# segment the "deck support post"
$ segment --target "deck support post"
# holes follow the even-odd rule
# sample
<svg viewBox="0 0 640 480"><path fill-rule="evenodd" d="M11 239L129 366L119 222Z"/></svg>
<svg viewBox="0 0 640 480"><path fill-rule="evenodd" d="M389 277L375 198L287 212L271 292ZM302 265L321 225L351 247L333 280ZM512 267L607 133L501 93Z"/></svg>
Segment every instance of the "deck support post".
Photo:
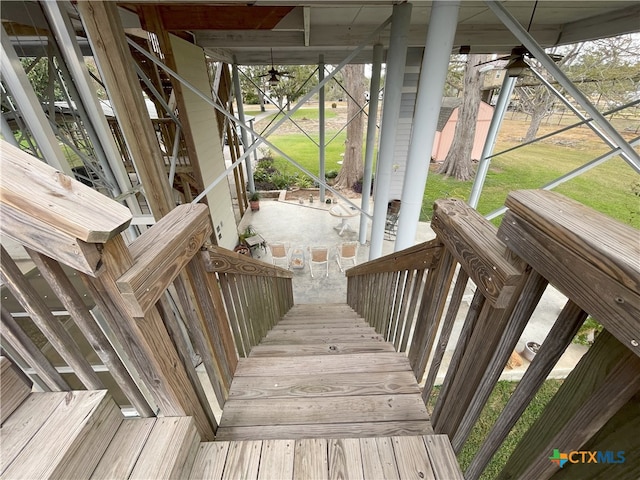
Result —
<svg viewBox="0 0 640 480"><path fill-rule="evenodd" d="M398 251L414 245L424 194L442 99L454 36L456 31L459 6L460 1L435 1L432 7L422 65L423 72L420 76L413 120L413 133L409 149L403 185L397 235L394 250ZM428 67L428 75L423 71Z"/></svg>

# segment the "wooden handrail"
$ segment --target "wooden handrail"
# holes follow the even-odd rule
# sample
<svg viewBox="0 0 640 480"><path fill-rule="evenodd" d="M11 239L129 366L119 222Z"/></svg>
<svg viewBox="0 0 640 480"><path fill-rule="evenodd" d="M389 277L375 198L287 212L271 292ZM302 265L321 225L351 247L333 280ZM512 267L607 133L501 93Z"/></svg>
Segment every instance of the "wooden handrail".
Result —
<svg viewBox="0 0 640 480"><path fill-rule="evenodd" d="M435 432L448 434L456 451L461 449L549 283L570 298L521 382L467 471L464 478L477 479L571 341L589 312L603 324L605 329L515 451L499 478L549 478L556 470L548 459L554 447L561 451L605 449L611 444L626 445L633 434L624 428L637 411L637 396L640 374L639 334L640 330L640 248L638 231L550 191L512 191L505 204L510 208L498 230L461 201L437 200L431 225L437 235L429 263L424 263L425 244L361 265L348 271L348 302L401 350L408 344L405 339L398 343L396 338L413 329L408 355L417 377L421 380L432 346L436 345L426 379L423 398L428 399L469 279L477 286L431 417ZM461 267L445 317L442 307L455 262ZM615 471L621 475L631 474L632 468L624 464ZM594 435L600 428L605 433Z"/></svg>
<svg viewBox="0 0 640 480"><path fill-rule="evenodd" d="M208 272L225 273L282 278L293 278L293 273L290 271L277 266L267 264L263 262L241 254L216 246L209 245L207 249L209 253L208 260L205 256L205 265Z"/></svg>

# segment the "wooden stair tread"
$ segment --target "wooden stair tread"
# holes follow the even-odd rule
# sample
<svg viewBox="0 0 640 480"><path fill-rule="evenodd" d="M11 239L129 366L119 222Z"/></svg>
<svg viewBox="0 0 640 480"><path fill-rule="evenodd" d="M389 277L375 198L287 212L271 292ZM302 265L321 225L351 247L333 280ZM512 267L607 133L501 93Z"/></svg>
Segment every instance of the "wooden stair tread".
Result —
<svg viewBox="0 0 640 480"><path fill-rule="evenodd" d="M265 357L240 359L236 370L235 377L248 376L264 376L309 375L351 372L352 373L376 373L396 371L411 371L408 360L404 355L393 352L377 353L342 354L333 356L327 355L311 355L303 357L295 357L292 361L292 357Z"/></svg>
<svg viewBox="0 0 640 480"><path fill-rule="evenodd" d="M292 309L278 325L266 334L261 343L253 349L250 356L239 360L221 420L217 438L227 440L281 439L382 436L427 434L433 432L419 388L406 355L396 352L393 346L385 341L352 310L344 305L333 305L326 309L321 306L309 306Z"/></svg>
<svg viewBox="0 0 640 480"><path fill-rule="evenodd" d="M92 473L122 421L121 412L105 390L98 391L79 391L65 392L63 397L45 421L2 474L6 478L86 478Z"/></svg>
<svg viewBox="0 0 640 480"><path fill-rule="evenodd" d="M371 438L342 438L282 439L202 443L189 478L213 480L239 478L260 480L264 479L355 478L415 479L458 480L463 478L447 437L443 435L413 435Z"/></svg>
<svg viewBox="0 0 640 480"><path fill-rule="evenodd" d="M365 373L351 373L304 375L247 377L236 377L229 392L229 400L246 400L260 398L288 398L329 397L357 395L419 394L420 390L411 371L403 372L387 372L375 374Z"/></svg>
<svg viewBox="0 0 640 480"><path fill-rule="evenodd" d="M184 472L189 472L192 467L200 440L194 421L191 417L159 417L155 422L131 474L129 479L170 478L181 478Z"/></svg>
<svg viewBox="0 0 640 480"><path fill-rule="evenodd" d="M155 418L124 419L106 451L98 464L91 477L93 479L102 479L129 478L132 471L157 419Z"/></svg>
<svg viewBox="0 0 640 480"><path fill-rule="evenodd" d="M348 342L315 344L291 345L270 344L257 346L252 349L249 357L286 356L329 355L383 352L393 352L395 351L392 345L386 342L378 341L366 341L362 342Z"/></svg>
<svg viewBox="0 0 640 480"><path fill-rule="evenodd" d="M0 359L0 389L2 396L2 407L0 410L0 423L4 423L11 413L16 410L29 395L32 389L32 385L30 381L23 372L14 366L8 358L2 356Z"/></svg>

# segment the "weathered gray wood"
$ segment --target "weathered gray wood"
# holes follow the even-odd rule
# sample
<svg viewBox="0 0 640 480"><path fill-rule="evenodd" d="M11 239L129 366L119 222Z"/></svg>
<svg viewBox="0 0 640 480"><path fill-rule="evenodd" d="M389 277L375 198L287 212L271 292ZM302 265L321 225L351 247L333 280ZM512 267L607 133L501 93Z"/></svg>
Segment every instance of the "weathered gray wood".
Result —
<svg viewBox="0 0 640 480"><path fill-rule="evenodd" d="M419 312L409 356L416 378L421 380L423 378L427 362L430 355L445 306L449 290L455 271L456 264L453 256L448 251L444 251L439 259L436 269L430 272L424 291L429 293L430 298L423 297L421 307Z"/></svg>
<svg viewBox="0 0 640 480"><path fill-rule="evenodd" d="M434 213L431 224L438 237L446 246L480 289L491 304L497 308L505 307L510 301L513 294L514 286L519 282L520 272L504 258L505 248L496 235L497 229L476 211L462 201L454 199L437 200L434 205Z"/></svg>
<svg viewBox="0 0 640 480"><path fill-rule="evenodd" d="M469 278L462 268L460 269L456 278L454 290L451 297L448 310L442 325L442 327L432 359L431 359L429 371L426 378L422 396L423 400L427 404L435 383L436 378L441 365L442 359L446 350L453 327L455 321L460 307Z"/></svg>
<svg viewBox="0 0 640 480"><path fill-rule="evenodd" d="M275 344L269 345L259 345L253 348L250 357L286 356L289 357L313 355L330 355L387 352L394 352L395 350L391 344L380 341L364 341L360 342L356 342L314 345L279 345Z"/></svg>
<svg viewBox="0 0 640 480"><path fill-rule="evenodd" d="M1 257L0 270L2 280L30 316L33 322L45 336L50 343L73 370L85 386L90 389L97 389L104 388L101 381L81 352L77 344L58 320L53 316L44 302L35 290L26 280L13 260L2 246L0 246Z"/></svg>
<svg viewBox="0 0 640 480"><path fill-rule="evenodd" d="M199 376L193 364L193 360L191 356L192 348L188 343L188 339L183 330L166 297L162 297L156 306L171 339L175 347L184 369L197 396L204 412L215 433L217 426L217 421L214 415L208 398ZM212 383L214 391L218 385Z"/></svg>
<svg viewBox="0 0 640 480"><path fill-rule="evenodd" d="M640 316L640 292L637 286L632 290L625 281L626 276L606 264L606 251L615 252L622 248L619 244L623 243L624 238L615 238L616 230L610 235L597 235L595 230L591 233L603 245L590 254L593 239L588 238L588 233L584 232L584 227L578 230L580 237L567 233L564 227L547 228L543 230L512 212L507 212L499 233L511 249L545 277L564 294L583 309L591 314L622 342L640 356L640 342L638 332L638 320ZM636 269L636 276L640 278L640 268L636 260L640 255L636 252L636 258L628 258L627 269ZM565 237L571 238L573 242L566 246ZM620 255L611 253L614 258ZM620 278L613 276L619 274Z"/></svg>
<svg viewBox="0 0 640 480"><path fill-rule="evenodd" d="M168 183L161 152L153 126L148 116L142 93L116 5L107 2L87 1L78 6L85 30L92 44L94 56L99 66L103 80L112 90L110 95L117 115L118 123L124 135L131 157L135 160L136 172L145 188L145 196L156 221L170 212L176 205Z"/></svg>
<svg viewBox="0 0 640 480"><path fill-rule="evenodd" d="M233 333L237 351L240 357L246 357L249 355L250 347L247 336L247 332L245 331L237 313L231 294L229 281L226 274L218 274L218 279L225 308L228 315L229 322Z"/></svg>
<svg viewBox="0 0 640 480"><path fill-rule="evenodd" d="M505 315L509 315L506 325L502 331L500 340L495 347L493 356L484 367L484 372L478 385L459 425L456 432L451 441L455 452L459 452L479 417L509 359L509 358L536 308L548 284L546 280L534 271L527 270L523 276L524 286L517 286L515 294L519 297L517 302L507 308Z"/></svg>
<svg viewBox="0 0 640 480"><path fill-rule="evenodd" d="M293 475L294 462L295 442L292 440L265 440L263 442L259 469L258 480L265 480L280 479L285 480L292 479Z"/></svg>
<svg viewBox="0 0 640 480"><path fill-rule="evenodd" d="M119 387L137 411L140 416L147 417L153 415L153 411L150 407L116 352L98 325L80 296L58 262L27 248L28 253L41 274L64 306L85 338L97 354L117 383Z"/></svg>
<svg viewBox="0 0 640 480"><path fill-rule="evenodd" d="M360 441L363 466L363 474L365 479L373 479L398 480L400 479L398 471L394 452L392 439L388 437L381 437L379 438L361 438Z"/></svg>
<svg viewBox="0 0 640 480"><path fill-rule="evenodd" d="M229 448L231 442L217 441L215 442L200 443L196 456L189 478L193 480L200 480L204 479L211 480L221 480Z"/></svg>
<svg viewBox="0 0 640 480"><path fill-rule="evenodd" d="M410 337L412 328L415 324L415 316L416 308L419 308L418 302L422 296L421 292L424 287L424 283L423 281L426 270L422 269L416 271L410 291L406 293L410 296L410 301L406 316L402 338L401 346L400 346L399 351L406 352Z"/></svg>
<svg viewBox="0 0 640 480"><path fill-rule="evenodd" d="M351 268L344 273L348 277L353 277L387 271L394 272L412 269L428 269L432 267L442 247L442 243L439 240L435 239L386 256Z"/></svg>
<svg viewBox="0 0 640 480"><path fill-rule="evenodd" d="M82 277L96 302L100 307L104 317L128 356L133 367L149 390L160 410L167 416L181 416L188 415L193 417L201 437L206 440L213 439L213 428L205 413L157 309L152 307L143 318L134 318L129 315L116 283L116 279L132 265L133 261L121 237L115 237L104 245L103 256L104 268L98 278Z"/></svg>
<svg viewBox="0 0 640 480"><path fill-rule="evenodd" d="M572 451L577 450L603 427L610 418L640 391L640 359L633 352L628 351L607 375L599 386L579 408L562 428L547 444L546 452L556 448L565 451ZM555 472L557 467L549 461L547 453L535 457L523 474L525 478L536 475L541 479L549 478Z"/></svg>
<svg viewBox="0 0 640 480"><path fill-rule="evenodd" d="M87 243L103 243L127 228L132 216L128 209L91 188L67 176L34 157L7 142L0 142L0 158L2 162L2 175L0 179L0 191L3 204L22 213L24 230L29 230L30 219L42 221L70 239L77 239ZM49 256L55 256L55 252L50 252L46 245L40 245L36 250Z"/></svg>
<svg viewBox="0 0 640 480"><path fill-rule="evenodd" d="M228 426L275 425L287 425L313 423L372 422L423 420L428 420L428 415L419 395L376 395L372 396L342 397L290 398L261 398L249 400L237 400L227 402L221 420L221 425ZM375 411L375 418L370 418Z"/></svg>
<svg viewBox="0 0 640 480"><path fill-rule="evenodd" d="M128 478L132 471L156 421L156 418L142 418L140 419L127 419L123 420L107 449L93 472L91 476L91 480L107 480L119 478Z"/></svg>
<svg viewBox="0 0 640 480"><path fill-rule="evenodd" d="M44 221L37 218L30 218L28 224L25 223L25 215L20 211L12 208L4 203L0 203L0 216L2 220L2 233L24 246L48 255L64 264L89 275L95 275L100 265L100 253L97 244L90 244L66 235Z"/></svg>
<svg viewBox="0 0 640 480"><path fill-rule="evenodd" d="M432 423L435 431L438 431L441 419L441 414L445 411L442 417L446 417L446 409L452 407L453 402L448 402L449 395L453 381L457 376L460 366L463 357L479 316L483 309L485 302L485 298L479 290L476 290L471 304L468 311L453 354L437 399L431 418Z"/></svg>
<svg viewBox="0 0 640 480"><path fill-rule="evenodd" d="M367 436L380 437L411 435L429 435L433 433L430 423L424 420L403 420L403 421L331 423L325 424L250 426L246 427L222 426L218 429L217 439L222 440L289 439L314 438L350 438Z"/></svg>
<svg viewBox="0 0 640 480"><path fill-rule="evenodd" d="M343 373L345 365L349 365L350 371L354 373L406 371L410 369L406 357L393 353L374 353L372 354L346 354L338 356L331 356L321 355L305 357L304 362L299 366L286 357L273 357L254 359L241 359L236 372L236 376L261 376L267 372L271 375L301 375Z"/></svg>
<svg viewBox="0 0 640 480"><path fill-rule="evenodd" d="M32 384L23 372L13 365L8 358L2 356L0 359L0 388L2 396L2 407L0 413L0 423L4 423L7 418L18 408L31 392L32 388Z"/></svg>
<svg viewBox="0 0 640 480"><path fill-rule="evenodd" d="M180 478L183 470L190 471L191 465L184 465L190 457L193 463L192 451L195 451L200 440L193 420L188 417L160 417L156 421L149 435L142 451L129 478L144 480L152 478L157 479L163 478L167 479Z"/></svg>
<svg viewBox="0 0 640 480"><path fill-rule="evenodd" d="M122 421L121 413L106 391L93 391L68 392L40 429L36 433L3 474L5 478L86 478L92 473Z"/></svg>
<svg viewBox="0 0 640 480"><path fill-rule="evenodd" d="M360 443L358 439L333 439L328 441L329 478L333 480L346 479L346 478L355 480L360 479L364 480L363 466L361 456Z"/></svg>
<svg viewBox="0 0 640 480"><path fill-rule="evenodd" d="M248 479L252 479L257 478L260 461L260 455L262 447L262 442L258 441L242 441L240 442L234 442L230 445L227 457L227 461L222 478L223 480Z"/></svg>
<svg viewBox="0 0 640 480"><path fill-rule="evenodd" d="M586 313L569 300L546 338L539 351L505 406L489 434L485 439L473 460L465 473L466 479L474 479L479 477L486 466L535 395L572 340L586 318Z"/></svg>
<svg viewBox="0 0 640 480"><path fill-rule="evenodd" d="M384 339L374 331L373 333L360 333L359 335L347 334L337 334L311 335L305 336L301 335L286 337L274 337L276 338L265 337L260 344L263 345L293 345L316 344L331 344L352 342L356 341L379 342L385 341Z"/></svg>
<svg viewBox="0 0 640 480"><path fill-rule="evenodd" d="M328 480L328 470L327 441L324 439L302 439L295 442L294 472L293 479L298 480L314 479L321 480Z"/></svg>
<svg viewBox="0 0 640 480"><path fill-rule="evenodd" d="M0 474L4 476L4 472L11 464L32 438L42 427L51 415L67 397L66 392L52 392L48 393L32 393L23 403L20 408L3 423L0 429L0 463Z"/></svg>
<svg viewBox="0 0 640 480"><path fill-rule="evenodd" d="M552 480L570 480L578 478L588 478L592 480L605 480L627 478L631 479L640 478L640 462L634 461L633 454L640 450L640 438L637 434L640 429L640 395L636 395L623 408L618 411L596 435L580 448L584 451L615 452L613 459L619 462L618 452L624 452L625 459L624 463L585 463L567 464L552 476Z"/></svg>
<svg viewBox="0 0 640 480"><path fill-rule="evenodd" d="M117 279L117 283L131 315L135 317L143 316L157 301L183 269L199 251L205 240L210 236L212 229L208 208L205 204L178 206L135 240L129 248L133 259L133 265Z"/></svg>
<svg viewBox="0 0 640 480"><path fill-rule="evenodd" d="M293 278L293 273L288 270L275 266L267 264L259 260L253 259L235 252L231 252L220 247L210 246L208 248L210 255L210 261L205 264L207 271L212 272L249 275L256 276L266 276L284 278Z"/></svg>
<svg viewBox="0 0 640 480"><path fill-rule="evenodd" d="M277 340L300 337L305 338L322 336L345 335L351 335L355 338L361 335L374 335L377 331L363 323L360 325L349 327L329 327L325 329L315 329L294 327L284 328L276 330L272 330L263 338L267 341L272 343Z"/></svg>
<svg viewBox="0 0 640 480"><path fill-rule="evenodd" d="M407 436L403 437L395 436L392 439L396 461L398 467L400 478L418 478L428 480L435 480L435 476L427 453L425 444L421 437Z"/></svg>
<svg viewBox="0 0 640 480"><path fill-rule="evenodd" d="M282 398L309 397L329 397L351 395L415 394L419 392L419 388L411 371L384 373L380 372L368 373L356 373L348 372L336 374L299 375L281 376L239 377L235 378L229 395L229 399ZM304 357L299 360L304 361Z"/></svg>
<svg viewBox="0 0 640 480"><path fill-rule="evenodd" d="M625 362L633 366L628 357L630 350L604 329L596 338L594 343L565 380L556 394L547 405L541 415L523 437L513 452L498 478L505 480L511 478L522 478L525 469L538 457L549 456L554 448L567 452L575 448L569 444L559 444L550 446L550 442L564 431L565 427L584 405L588 404L590 400L606 381L609 374L619 368ZM588 419L573 432L578 437L592 424ZM626 385L608 386L611 395L616 395L619 388L624 391ZM606 400L600 397L601 404L596 408L605 411L609 408ZM634 383L639 378L636 370ZM595 417L600 415L596 412Z"/></svg>
<svg viewBox="0 0 640 480"><path fill-rule="evenodd" d="M422 437L426 447L431 465L436 479L459 480L463 480L463 476L458 461L447 436L443 435L430 435Z"/></svg>

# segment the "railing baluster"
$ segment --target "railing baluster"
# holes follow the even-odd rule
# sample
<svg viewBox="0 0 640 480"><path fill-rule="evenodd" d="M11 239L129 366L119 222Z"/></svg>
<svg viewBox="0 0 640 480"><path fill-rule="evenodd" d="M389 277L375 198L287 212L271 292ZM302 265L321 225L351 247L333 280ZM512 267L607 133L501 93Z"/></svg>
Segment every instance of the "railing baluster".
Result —
<svg viewBox="0 0 640 480"><path fill-rule="evenodd" d="M28 254L40 272L61 302L81 332L107 368L122 391L132 404L140 416L147 417L153 415L153 411L150 407L118 355L93 317L87 307L58 262L27 248Z"/></svg>
<svg viewBox="0 0 640 480"><path fill-rule="evenodd" d="M246 334L247 333L241 330L241 323L237 314L235 306L231 297L230 283L228 278L228 274L222 273L217 275L229 320L234 336L236 347L240 356L243 357L247 357L250 349L247 341Z"/></svg>
<svg viewBox="0 0 640 480"><path fill-rule="evenodd" d="M1 317L0 334L3 342L8 342L11 347L33 368L38 376L51 391L67 391L72 390L66 382L40 350L18 324L6 308L0 305Z"/></svg>
<svg viewBox="0 0 640 480"><path fill-rule="evenodd" d="M77 344L61 323L51 313L48 308L32 286L28 283L13 260L3 246L0 246L1 257L0 262L0 269L2 280L9 289L53 347L74 371L80 380L87 389L101 389L105 387L85 358Z"/></svg>
<svg viewBox="0 0 640 480"><path fill-rule="evenodd" d="M578 331L580 327L586 319L587 314L575 304L569 300L563 309L537 354L505 406L489 434L485 439L464 475L467 480L477 479L531 401Z"/></svg>
<svg viewBox="0 0 640 480"><path fill-rule="evenodd" d="M412 328L415 324L415 313L417 308L419 308L418 300L422 297L421 293L425 283L423 281L426 270L424 269L420 269L415 272L410 293L410 301L406 316L401 346L399 351L407 351Z"/></svg>

